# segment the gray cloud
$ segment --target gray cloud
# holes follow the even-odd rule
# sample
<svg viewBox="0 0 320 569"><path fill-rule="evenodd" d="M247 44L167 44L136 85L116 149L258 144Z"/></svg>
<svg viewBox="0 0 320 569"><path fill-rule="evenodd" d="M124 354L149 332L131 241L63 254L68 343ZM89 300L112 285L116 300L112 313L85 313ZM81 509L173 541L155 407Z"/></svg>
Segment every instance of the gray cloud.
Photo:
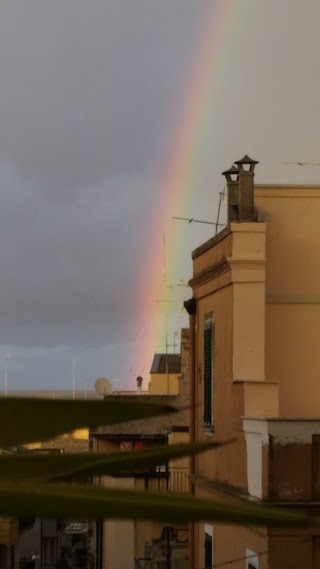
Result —
<svg viewBox="0 0 320 569"><path fill-rule="evenodd" d="M194 56L211 0L115 0L66 0L62 3L33 0L26 2L12 1L0 5L0 72L0 344L14 352L11 369L12 383L17 387L63 384L68 380L72 358L77 357L81 377L103 373L104 367L114 376L128 377L133 350L143 351L143 331L136 319L136 301L143 285L143 261L152 249L148 230L159 203L170 199L167 188L159 185L166 177L164 158L180 125L174 124L195 64ZM224 184L219 172L246 152L261 160L257 181L318 182L320 173L316 168L303 170L282 165L281 160L318 161L319 126L317 122L320 86L317 74L320 6L317 0L282 0L234 0L234 20L227 23L220 54L213 54L214 67L205 115L206 123L202 130L202 150L193 180L194 190L188 200L183 198L172 215L184 214L215 220L219 193ZM176 225L174 242L168 245L180 251L173 279L190 276L190 250L212 234L212 227ZM226 0L213 0L222 11ZM175 313L171 332L178 321ZM159 240L164 228L159 225Z"/></svg>
<svg viewBox="0 0 320 569"><path fill-rule="evenodd" d="M127 323L134 301L134 285L138 276L137 260L145 251L145 233L155 185L155 175L163 149L163 139L168 112L177 94L178 69L186 64L189 42L201 11L187 2L188 22L181 21L179 3L163 2L162 7L145 2L96 2L92 4L82 0L59 5L35 1L2 5L0 13L0 65L2 80L0 103L0 178L2 190L2 202L0 210L0 264L2 268L0 306L0 343L31 345L103 345L110 342L124 340L130 327ZM183 34L178 41L176 34L180 25Z"/></svg>

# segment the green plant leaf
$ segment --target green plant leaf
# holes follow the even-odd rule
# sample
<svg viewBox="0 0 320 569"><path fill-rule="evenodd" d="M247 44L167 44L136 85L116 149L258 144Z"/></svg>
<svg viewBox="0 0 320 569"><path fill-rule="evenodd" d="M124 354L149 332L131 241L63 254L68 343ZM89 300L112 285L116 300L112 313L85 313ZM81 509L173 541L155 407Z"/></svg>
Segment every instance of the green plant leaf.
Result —
<svg viewBox="0 0 320 569"><path fill-rule="evenodd" d="M59 455L53 454L35 454L31 453L0 456L0 479L15 480L39 479L46 480L53 480L66 479L83 476L115 474L140 468L162 465L171 460L204 452L228 443L218 442L213 443L184 444L160 446L140 451L109 453L111 454L63 454Z"/></svg>
<svg viewBox="0 0 320 569"><path fill-rule="evenodd" d="M11 516L30 517L37 516L53 518L130 519L141 519L175 523L184 523L202 521L236 524L264 525L278 527L293 527L307 524L307 518L302 515L276 509L268 509L263 506L245 505L238 507L228 504L218 503L185 495L167 494L154 494L147 492L138 492L126 490L52 484L14 484L1 482L0 489L0 514L4 516Z"/></svg>
<svg viewBox="0 0 320 569"><path fill-rule="evenodd" d="M102 401L70 400L23 398L0 398L0 447L8 447L29 442L42 441L73 430L84 427L95 427L101 425L109 425L134 420L143 419L176 412L175 408L161 402L161 397L156 401L141 401L142 398L136 398L134 402L124 398L111 396Z"/></svg>

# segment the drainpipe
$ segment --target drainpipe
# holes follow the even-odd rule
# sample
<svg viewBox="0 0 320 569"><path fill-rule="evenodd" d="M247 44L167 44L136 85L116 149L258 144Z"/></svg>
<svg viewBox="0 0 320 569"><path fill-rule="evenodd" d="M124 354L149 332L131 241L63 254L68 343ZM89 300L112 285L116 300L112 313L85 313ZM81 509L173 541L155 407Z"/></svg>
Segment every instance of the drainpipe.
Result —
<svg viewBox="0 0 320 569"><path fill-rule="evenodd" d="M196 408L196 300L193 296L192 298L184 302L184 306L189 315L189 325L190 331L189 342L189 375L190 397L190 411L189 416L190 438L190 442L193 443L196 441L196 416L195 412ZM189 525L189 565L190 569L195 568L195 548L196 544L195 529L195 524L193 523ZM190 494L195 495L195 488L193 480L193 477L196 471L196 457L192 456L190 459L190 467L189 490Z"/></svg>

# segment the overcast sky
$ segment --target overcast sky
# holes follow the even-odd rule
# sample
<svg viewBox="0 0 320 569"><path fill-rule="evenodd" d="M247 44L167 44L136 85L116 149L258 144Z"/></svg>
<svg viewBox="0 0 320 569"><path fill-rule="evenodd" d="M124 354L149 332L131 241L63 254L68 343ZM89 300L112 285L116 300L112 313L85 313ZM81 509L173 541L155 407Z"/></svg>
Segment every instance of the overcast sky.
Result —
<svg viewBox="0 0 320 569"><path fill-rule="evenodd" d="M138 335L134 300L141 286L141 262L150 251L148 232L158 202L164 163L174 132L172 118L187 95L196 52L207 19L209 4L215 3L218 9L231 2L218 61L213 70L213 89L192 201L171 215L185 215L216 220L218 196L223 184L220 172L247 152L260 162L256 175L259 182L295 182L320 183L320 167L285 166L282 161L320 162L319 139L320 82L318 73L320 4L318 0L69 0L62 2L35 0L21 1L11 0L0 4L0 355L10 352L9 388L72 387L72 359L76 359L77 387L82 388L100 375L119 379L120 384L127 385L140 370L131 370L134 347L141 351L147 338ZM178 239L185 244L175 279L191 277L191 250L212 235L212 227L180 224ZM178 302L191 293L184 289ZM213 20L212 33L218 33ZM165 227L160 226L159 240Z"/></svg>

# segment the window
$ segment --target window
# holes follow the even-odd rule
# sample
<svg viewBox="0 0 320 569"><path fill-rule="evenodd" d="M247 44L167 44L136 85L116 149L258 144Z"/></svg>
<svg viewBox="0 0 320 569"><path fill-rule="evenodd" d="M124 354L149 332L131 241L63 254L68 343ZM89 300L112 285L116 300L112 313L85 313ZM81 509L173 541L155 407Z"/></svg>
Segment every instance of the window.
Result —
<svg viewBox="0 0 320 569"><path fill-rule="evenodd" d="M206 320L204 327L204 426L207 428L211 428L213 424L213 365L214 343L214 325L212 320Z"/></svg>
<svg viewBox="0 0 320 569"><path fill-rule="evenodd" d="M259 569L259 562L258 555L253 551L249 549L246 549L246 569Z"/></svg>
<svg viewBox="0 0 320 569"><path fill-rule="evenodd" d="M205 569L212 569L212 568L214 564L214 553L213 532L213 528L211 525L205 524L204 530L204 534L205 540L204 538L205 558Z"/></svg>

